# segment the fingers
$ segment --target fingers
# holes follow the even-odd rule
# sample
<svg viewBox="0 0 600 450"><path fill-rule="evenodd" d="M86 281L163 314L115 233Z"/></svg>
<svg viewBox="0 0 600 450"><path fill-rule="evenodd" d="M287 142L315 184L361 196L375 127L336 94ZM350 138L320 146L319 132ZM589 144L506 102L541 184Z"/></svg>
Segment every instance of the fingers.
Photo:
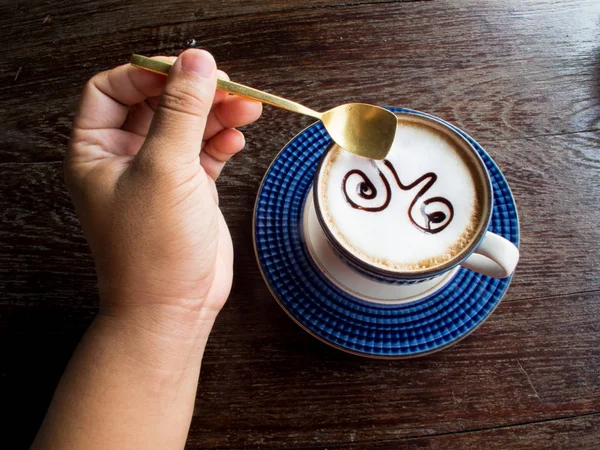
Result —
<svg viewBox="0 0 600 450"><path fill-rule="evenodd" d="M262 112L262 104L258 102L250 101L234 95L229 95L213 107L212 114L209 116L205 132L205 139L209 139L224 129L235 128L246 125L255 121L259 118Z"/></svg>
<svg viewBox="0 0 600 450"><path fill-rule="evenodd" d="M208 118L203 140L209 139L225 129L240 127L256 121L260 116L262 112L262 104L225 93L217 90L214 97L213 106ZM145 101L132 107L125 123L123 129L143 136L147 135L158 100L157 98L150 98ZM223 71L218 71L220 77L229 79Z"/></svg>
<svg viewBox="0 0 600 450"><path fill-rule="evenodd" d="M216 66L213 56L202 50L187 50L180 55L171 69L159 101L144 145L138 154L140 162L148 163L160 168L169 170L197 166L198 158L208 116L214 99L216 86Z"/></svg>
<svg viewBox="0 0 600 450"><path fill-rule="evenodd" d="M234 129L227 129L220 132L207 141L200 155L200 162L205 171L213 180L217 179L226 162L234 155L243 149L245 145L245 139L243 133Z"/></svg>
<svg viewBox="0 0 600 450"><path fill-rule="evenodd" d="M147 98L159 95L165 83L165 76L140 69L127 64L98 74L90 79L83 90L78 113L74 121L74 127L84 129L120 128L126 120L130 105L134 105L143 101Z"/></svg>
<svg viewBox="0 0 600 450"><path fill-rule="evenodd" d="M126 120L122 127L123 130L129 131L137 134L141 136L147 136L152 119L160 97L151 97L140 103L131 107ZM216 91L213 103L213 107L225 99L228 94L222 91ZM228 75L223 71L217 69L217 77L224 79L229 79Z"/></svg>
<svg viewBox="0 0 600 450"><path fill-rule="evenodd" d="M122 127L123 130L129 131L143 137L147 135L156 108L160 97L151 97L138 104L131 107L128 115Z"/></svg>

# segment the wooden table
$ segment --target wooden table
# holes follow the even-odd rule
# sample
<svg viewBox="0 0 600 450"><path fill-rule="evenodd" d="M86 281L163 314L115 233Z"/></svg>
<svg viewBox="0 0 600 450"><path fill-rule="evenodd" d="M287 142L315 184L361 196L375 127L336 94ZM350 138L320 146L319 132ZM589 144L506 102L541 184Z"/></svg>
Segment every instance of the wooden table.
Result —
<svg viewBox="0 0 600 450"><path fill-rule="evenodd" d="M31 441L71 352L97 311L97 294L93 263L62 180L62 162L79 89L92 74L127 61L130 53L175 54L192 45L209 49L233 79L324 109L350 100L420 109L441 117L472 133L502 168L515 194L521 220L522 258L509 292L491 318L473 334L455 346L422 359L398 361L367 360L343 353L314 339L294 324L273 300L259 272L251 242L253 200L269 162L292 136L312 121L308 118L267 107L261 121L245 129L248 148L228 165L219 182L222 208L233 235L236 254L234 290L212 333L205 355L188 448L256 447L381 449L396 448L600 448L600 3L596 1L411 1L268 0L239 2L174 0L2 1L0 7L0 249L0 395L5 417L0 447L21 449Z"/></svg>

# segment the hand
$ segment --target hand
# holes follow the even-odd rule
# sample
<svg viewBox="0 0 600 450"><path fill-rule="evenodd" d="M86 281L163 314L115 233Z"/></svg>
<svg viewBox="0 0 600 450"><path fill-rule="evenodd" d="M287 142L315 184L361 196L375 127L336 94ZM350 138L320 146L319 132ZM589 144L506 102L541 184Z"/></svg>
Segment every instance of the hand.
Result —
<svg viewBox="0 0 600 450"><path fill-rule="evenodd" d="M233 251L229 231L219 208L215 181L227 160L244 147L244 135L235 129L259 118L262 108L260 104L215 91L217 71L214 60L208 52L189 49L177 58L167 78L127 64L97 75L86 84L75 120L66 160L66 181L96 264L102 313L112 316L134 313L179 315L216 314L223 307L231 288Z"/></svg>

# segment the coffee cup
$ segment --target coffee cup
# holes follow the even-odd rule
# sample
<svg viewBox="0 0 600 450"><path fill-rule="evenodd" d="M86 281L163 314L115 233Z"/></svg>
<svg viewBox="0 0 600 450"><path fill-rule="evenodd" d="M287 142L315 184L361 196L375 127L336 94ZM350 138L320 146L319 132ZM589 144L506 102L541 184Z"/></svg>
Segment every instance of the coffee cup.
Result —
<svg viewBox="0 0 600 450"><path fill-rule="evenodd" d="M398 127L392 149L384 161L376 161L354 155L333 144L325 152L316 171L313 187L314 210L327 242L345 264L373 280L395 284L410 284L423 282L442 276L459 265L487 276L501 278L510 276L515 270L519 257L518 248L505 238L488 231L493 209L493 194L490 176L482 159L468 140L440 119L417 112L397 112Z"/></svg>

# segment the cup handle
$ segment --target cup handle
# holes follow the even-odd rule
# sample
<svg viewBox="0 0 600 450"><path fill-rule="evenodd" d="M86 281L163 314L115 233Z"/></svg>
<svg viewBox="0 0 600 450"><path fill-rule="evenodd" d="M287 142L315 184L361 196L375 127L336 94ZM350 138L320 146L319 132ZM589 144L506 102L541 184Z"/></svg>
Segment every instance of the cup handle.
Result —
<svg viewBox="0 0 600 450"><path fill-rule="evenodd" d="M515 270L519 257L519 250L513 243L498 235L487 231L481 243L472 254L461 265L466 268L487 276L498 278L505 278L511 275Z"/></svg>

